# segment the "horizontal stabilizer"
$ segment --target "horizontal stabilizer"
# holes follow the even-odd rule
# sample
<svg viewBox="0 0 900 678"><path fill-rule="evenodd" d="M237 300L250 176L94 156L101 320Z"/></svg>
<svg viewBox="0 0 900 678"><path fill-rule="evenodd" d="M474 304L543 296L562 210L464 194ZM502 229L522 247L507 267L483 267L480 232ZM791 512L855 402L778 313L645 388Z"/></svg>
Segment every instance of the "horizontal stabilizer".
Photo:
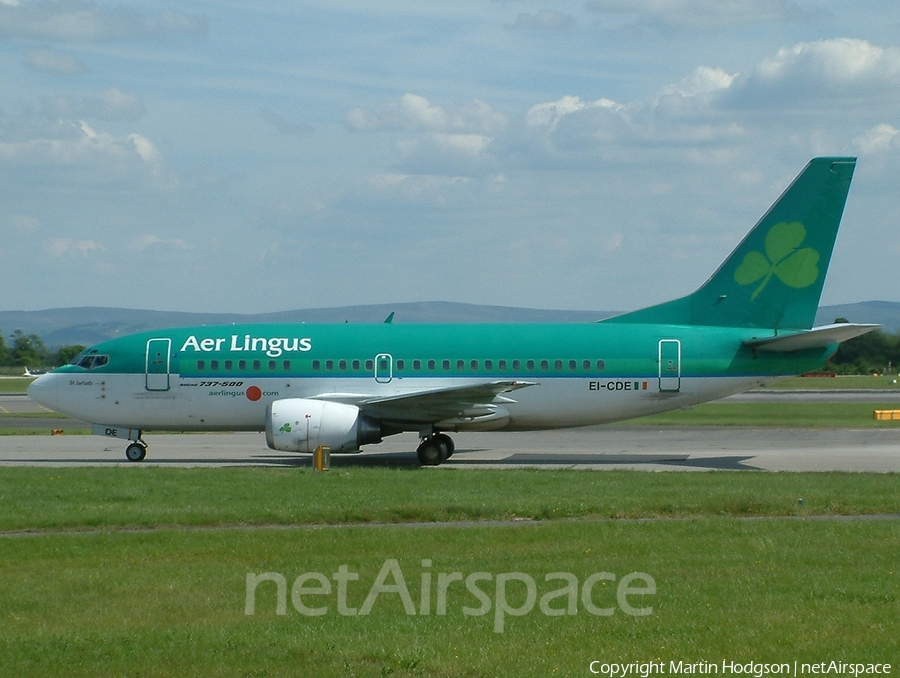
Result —
<svg viewBox="0 0 900 678"><path fill-rule="evenodd" d="M819 327L797 333L748 340L742 343L752 348L766 351L789 352L803 349L818 348L824 348L836 343L840 343L880 328L879 324L865 324L839 323Z"/></svg>

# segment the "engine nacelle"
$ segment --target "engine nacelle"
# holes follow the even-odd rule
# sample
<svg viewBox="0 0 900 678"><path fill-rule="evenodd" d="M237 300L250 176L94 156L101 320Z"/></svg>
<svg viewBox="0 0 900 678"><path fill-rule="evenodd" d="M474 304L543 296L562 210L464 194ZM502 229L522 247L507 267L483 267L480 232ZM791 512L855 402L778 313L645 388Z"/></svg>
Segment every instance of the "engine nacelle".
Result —
<svg viewBox="0 0 900 678"><path fill-rule="evenodd" d="M363 415L357 406L320 400L293 398L272 401L267 407L266 420L266 438L269 448L281 451L312 453L319 446L329 446L333 452L358 450L360 445L382 442L381 424Z"/></svg>

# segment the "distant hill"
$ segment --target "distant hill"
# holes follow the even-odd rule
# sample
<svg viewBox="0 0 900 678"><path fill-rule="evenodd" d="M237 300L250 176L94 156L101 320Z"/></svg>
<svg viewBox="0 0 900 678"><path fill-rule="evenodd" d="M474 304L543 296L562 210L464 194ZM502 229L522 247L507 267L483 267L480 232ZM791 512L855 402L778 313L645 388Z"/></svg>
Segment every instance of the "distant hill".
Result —
<svg viewBox="0 0 900 678"><path fill-rule="evenodd" d="M900 329L900 302L880 301L867 301L850 304L827 306L820 307L816 316L816 325L822 325L831 323L837 318L844 318L851 322L858 323L875 323L883 325L885 331L897 333Z"/></svg>
<svg viewBox="0 0 900 678"><path fill-rule="evenodd" d="M91 345L110 338L147 330L177 326L246 323L380 323L393 311L395 323L461 323L592 322L615 314L610 312L564 311L478 305L446 302L416 302L295 310L261 314L193 313L94 307L67 308L36 311L0 311L0 331L5 337L20 328L25 334L38 334L49 348L77 344Z"/></svg>
<svg viewBox="0 0 900 678"><path fill-rule="evenodd" d="M393 311L395 323L458 323L593 322L616 314L608 311L567 311L467 304L447 302L416 302L295 310L260 314L195 313L92 307L53 309L37 311L0 311L0 333L7 336L19 328L27 334L38 334L50 348L73 344L91 345L107 339L136 332L173 326L254 322L271 323L380 323ZM887 331L900 331L900 302L870 301L853 304L820 307L815 324L829 324L839 316L854 322L882 323Z"/></svg>

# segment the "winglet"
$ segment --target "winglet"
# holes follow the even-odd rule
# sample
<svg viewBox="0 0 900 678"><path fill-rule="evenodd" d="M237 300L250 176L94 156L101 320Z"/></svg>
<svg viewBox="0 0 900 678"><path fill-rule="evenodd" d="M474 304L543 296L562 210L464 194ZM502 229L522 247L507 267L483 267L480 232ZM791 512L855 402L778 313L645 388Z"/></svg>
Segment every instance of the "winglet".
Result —
<svg viewBox="0 0 900 678"><path fill-rule="evenodd" d="M382 324L392 324L392 323L395 313L393 310L385 319Z"/></svg>

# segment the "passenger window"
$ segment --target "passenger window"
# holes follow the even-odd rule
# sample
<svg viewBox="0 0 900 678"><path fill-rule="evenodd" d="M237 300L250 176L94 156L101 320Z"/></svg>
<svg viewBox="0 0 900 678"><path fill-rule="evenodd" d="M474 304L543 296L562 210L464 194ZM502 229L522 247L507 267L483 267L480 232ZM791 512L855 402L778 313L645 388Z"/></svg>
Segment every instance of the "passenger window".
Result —
<svg viewBox="0 0 900 678"><path fill-rule="evenodd" d="M570 360L568 364L569 370L572 371L576 371L577 369L577 361L573 360Z"/></svg>
<svg viewBox="0 0 900 678"><path fill-rule="evenodd" d="M605 361L603 360L597 360L597 370L601 370L599 371L605 370Z"/></svg>
<svg viewBox="0 0 900 678"><path fill-rule="evenodd" d="M442 369L445 371L449 371L451 368L451 364L450 360L443 360L442 363Z"/></svg>
<svg viewBox="0 0 900 678"><path fill-rule="evenodd" d="M430 372L436 369L436 361L432 359L427 361L427 368Z"/></svg>
<svg viewBox="0 0 900 678"><path fill-rule="evenodd" d="M371 359L367 359L365 365L367 371L371 371L374 370L374 361Z"/></svg>
<svg viewBox="0 0 900 678"><path fill-rule="evenodd" d="M257 360L253 360L253 370L258 372L261 368L261 361Z"/></svg>
<svg viewBox="0 0 900 678"><path fill-rule="evenodd" d="M591 364L590 360L584 360L582 364L583 370L585 371L589 371L591 366Z"/></svg>
<svg viewBox="0 0 900 678"><path fill-rule="evenodd" d="M456 366L457 371L464 371L465 367L465 364L463 360L458 360Z"/></svg>
<svg viewBox="0 0 900 678"><path fill-rule="evenodd" d="M399 358L396 362L396 367L397 371L403 371L405 368L405 360Z"/></svg>
<svg viewBox="0 0 900 678"><path fill-rule="evenodd" d="M535 361L533 360L527 360L526 362L526 366L528 370L534 370L535 366Z"/></svg>
<svg viewBox="0 0 900 678"><path fill-rule="evenodd" d="M321 364L319 360L313 360L312 363L312 367L313 371L319 371L321 368Z"/></svg>
<svg viewBox="0 0 900 678"><path fill-rule="evenodd" d="M484 362L484 366L485 370L490 371L493 369L493 364L492 360L485 360Z"/></svg>
<svg viewBox="0 0 900 678"><path fill-rule="evenodd" d="M352 370L357 371L359 371L360 367L360 361L358 360L353 360L352 363Z"/></svg>
<svg viewBox="0 0 900 678"><path fill-rule="evenodd" d="M217 371L219 368L219 362L216 360L211 360L210 363L210 367L211 371Z"/></svg>
<svg viewBox="0 0 900 678"><path fill-rule="evenodd" d="M519 360L514 360L512 364L512 366L514 371L519 371L521 368L521 361Z"/></svg>
<svg viewBox="0 0 900 678"><path fill-rule="evenodd" d="M506 360L499 360L498 363L498 369L501 371L505 371L507 367L507 365Z"/></svg>
<svg viewBox="0 0 900 678"><path fill-rule="evenodd" d="M277 362L274 360L270 360L268 364L268 367L269 371L275 371L277 368Z"/></svg>
<svg viewBox="0 0 900 678"><path fill-rule="evenodd" d="M563 361L561 360L555 360L554 365L554 369L557 371L561 371L563 367Z"/></svg>
<svg viewBox="0 0 900 678"><path fill-rule="evenodd" d="M240 360L238 363L238 369L241 371L246 371L247 365L247 364L246 360Z"/></svg>
<svg viewBox="0 0 900 678"><path fill-rule="evenodd" d="M548 370L549 368L549 362L546 360L542 360L540 364L542 370Z"/></svg>
<svg viewBox="0 0 900 678"><path fill-rule="evenodd" d="M329 359L330 360L326 360L325 365L325 367L326 371L333 371L334 367L334 361Z"/></svg>
<svg viewBox="0 0 900 678"><path fill-rule="evenodd" d="M231 371L233 367L233 361L231 360L226 360L224 363L224 367L226 371Z"/></svg>
<svg viewBox="0 0 900 678"><path fill-rule="evenodd" d="M413 360L413 370L418 372L421 368L421 360L417 359Z"/></svg>
<svg viewBox="0 0 900 678"><path fill-rule="evenodd" d="M285 360L284 362L283 360L282 367L283 371L287 372L290 371L291 367L291 363L289 360Z"/></svg>
<svg viewBox="0 0 900 678"><path fill-rule="evenodd" d="M198 360L197 363L197 371L201 371L205 370L205 361L203 360Z"/></svg>
<svg viewBox="0 0 900 678"><path fill-rule="evenodd" d="M479 364L478 360L471 360L470 362L470 366L472 371L477 371L479 366Z"/></svg>

